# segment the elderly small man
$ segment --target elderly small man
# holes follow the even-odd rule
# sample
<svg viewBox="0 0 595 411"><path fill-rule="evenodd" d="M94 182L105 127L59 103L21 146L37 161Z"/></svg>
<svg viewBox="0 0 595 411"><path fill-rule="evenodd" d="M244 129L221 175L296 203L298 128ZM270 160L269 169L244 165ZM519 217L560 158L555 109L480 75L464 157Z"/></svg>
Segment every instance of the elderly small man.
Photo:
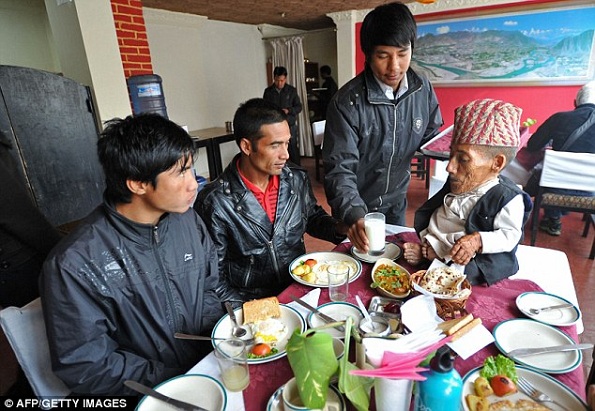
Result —
<svg viewBox="0 0 595 411"><path fill-rule="evenodd" d="M499 173L515 156L520 143L519 121L522 110L512 104L496 100L486 99L473 101L455 109L455 121L449 161L447 167L449 177L443 188L416 211L414 225L422 244L406 243L404 254L406 260L412 264L419 264L424 258L430 260L437 258L465 266L465 273L472 284L494 283L518 272L518 262L515 255L516 249L523 237L523 227L532 208L531 198L511 181Z"/></svg>

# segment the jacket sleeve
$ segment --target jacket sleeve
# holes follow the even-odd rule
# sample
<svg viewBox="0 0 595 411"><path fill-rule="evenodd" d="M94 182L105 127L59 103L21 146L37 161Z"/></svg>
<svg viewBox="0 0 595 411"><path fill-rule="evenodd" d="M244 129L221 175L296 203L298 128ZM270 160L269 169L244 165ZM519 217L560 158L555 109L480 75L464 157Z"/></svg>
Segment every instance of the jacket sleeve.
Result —
<svg viewBox="0 0 595 411"><path fill-rule="evenodd" d="M428 114L429 112L428 122L420 147L427 142L437 135L444 122L442 117L438 100L432 85L429 81L424 80L424 86L427 86L429 95L428 98Z"/></svg>
<svg viewBox="0 0 595 411"><path fill-rule="evenodd" d="M204 223L214 244L214 248L216 252L218 271L218 284L216 290L217 294L221 301L242 301L243 299L231 285L228 274L224 266L221 262L224 261L229 242L227 232L227 223L221 219L212 205L212 203L199 194L194 206L195 210Z"/></svg>
<svg viewBox="0 0 595 411"><path fill-rule="evenodd" d="M331 216L318 204L313 192L309 178L305 175L304 183L307 194L304 199L305 203L305 207L307 214L307 233L314 237L338 244L344 240L346 236L340 235L336 232L336 227L339 221Z"/></svg>
<svg viewBox="0 0 595 411"><path fill-rule="evenodd" d="M299 96L296 88L293 88L292 92L291 107L289 107L290 114L296 117L302 110L303 109L300 97Z"/></svg>
<svg viewBox="0 0 595 411"><path fill-rule="evenodd" d="M554 134L552 131L555 129L555 122L554 117L550 117L540 126L537 129L531 136L528 141L526 147L528 152L537 152L541 150L547 146L550 142Z"/></svg>
<svg viewBox="0 0 595 411"><path fill-rule="evenodd" d="M357 112L341 106L337 103L337 98L333 98L328 108L324 139L322 150L325 171L324 184L327 200L332 210L332 215L350 225L366 214L367 208L364 201L361 197L357 185L357 175L359 160L357 117Z"/></svg>
<svg viewBox="0 0 595 411"><path fill-rule="evenodd" d="M50 258L45 262L42 272L41 292L44 317L52 361L52 369L61 380L76 393L93 393L99 395L108 395L121 394L124 380L130 379L152 386L179 373L179 369L169 369L161 362L142 357L122 348L108 333L109 328L115 326L109 319L114 318L94 291L90 290L75 268L77 264L72 264L67 268L57 263L57 259Z"/></svg>

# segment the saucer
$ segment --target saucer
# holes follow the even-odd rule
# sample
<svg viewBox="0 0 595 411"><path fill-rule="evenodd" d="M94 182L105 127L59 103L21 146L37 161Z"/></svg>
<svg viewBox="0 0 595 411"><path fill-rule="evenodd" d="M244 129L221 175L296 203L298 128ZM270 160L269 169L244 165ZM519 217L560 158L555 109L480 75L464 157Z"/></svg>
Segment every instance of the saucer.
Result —
<svg viewBox="0 0 595 411"><path fill-rule="evenodd" d="M351 254L356 258L364 262L374 263L381 258L387 258L391 260L396 260L402 256L403 251L398 245L391 242L386 242L385 248L384 252L380 255L376 256L372 256L366 253L363 253L353 246L351 248Z"/></svg>
<svg viewBox="0 0 595 411"><path fill-rule="evenodd" d="M266 411L284 411L283 399L282 394L284 385L280 386L270 398L267 404ZM343 396L335 386L331 385L329 387L329 394L328 399L335 403L339 404L340 410L342 411L346 411L346 404ZM326 405L323 411L330 411Z"/></svg>

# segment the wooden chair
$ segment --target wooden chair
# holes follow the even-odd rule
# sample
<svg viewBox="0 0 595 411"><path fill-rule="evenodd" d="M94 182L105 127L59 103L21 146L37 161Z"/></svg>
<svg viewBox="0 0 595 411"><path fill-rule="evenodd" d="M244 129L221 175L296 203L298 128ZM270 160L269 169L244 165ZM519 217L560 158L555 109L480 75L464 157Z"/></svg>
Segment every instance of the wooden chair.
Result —
<svg viewBox="0 0 595 411"><path fill-rule="evenodd" d="M21 308L15 307L8 307L0 311L0 323L13 350L37 398L64 398L71 392L62 381L52 372L49 349L40 297Z"/></svg>
<svg viewBox="0 0 595 411"><path fill-rule="evenodd" d="M416 152L411 162L411 175L414 175L424 180L425 180L425 188L429 190L430 180L430 157L426 156L420 152Z"/></svg>
<svg viewBox="0 0 595 411"><path fill-rule="evenodd" d="M550 150L546 150L538 191L535 198L532 222L531 245L535 245L538 227L539 209L548 206L567 211L580 212L592 216L595 212L595 196L581 196L543 192L548 188L552 188L587 191L592 193L595 189L595 154L566 152ZM595 250L595 239L590 258L592 258ZM589 225L586 225L583 235L587 234Z"/></svg>
<svg viewBox="0 0 595 411"><path fill-rule="evenodd" d="M326 120L320 120L312 123L312 134L314 150L315 166L315 172L316 180L320 182L320 169L323 168L321 149L322 149L322 142L323 142Z"/></svg>

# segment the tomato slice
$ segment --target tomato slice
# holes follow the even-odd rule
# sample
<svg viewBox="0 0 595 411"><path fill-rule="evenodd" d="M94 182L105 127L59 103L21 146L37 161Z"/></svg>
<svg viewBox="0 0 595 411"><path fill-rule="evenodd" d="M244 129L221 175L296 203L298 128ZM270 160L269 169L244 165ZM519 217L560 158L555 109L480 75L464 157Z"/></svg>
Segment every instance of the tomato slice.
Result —
<svg viewBox="0 0 595 411"><path fill-rule="evenodd" d="M252 352L254 355L261 356L265 356L271 352L271 348L268 344L262 343L258 343L252 348Z"/></svg>
<svg viewBox="0 0 595 411"><path fill-rule="evenodd" d="M306 260L304 264L310 266L311 268L315 266L317 263L317 261L313 259L309 259L307 260Z"/></svg>
<svg viewBox="0 0 595 411"><path fill-rule="evenodd" d="M517 392L517 388L515 384L511 379L504 375L496 375L490 379L490 385L497 396L501 397L512 394Z"/></svg>

